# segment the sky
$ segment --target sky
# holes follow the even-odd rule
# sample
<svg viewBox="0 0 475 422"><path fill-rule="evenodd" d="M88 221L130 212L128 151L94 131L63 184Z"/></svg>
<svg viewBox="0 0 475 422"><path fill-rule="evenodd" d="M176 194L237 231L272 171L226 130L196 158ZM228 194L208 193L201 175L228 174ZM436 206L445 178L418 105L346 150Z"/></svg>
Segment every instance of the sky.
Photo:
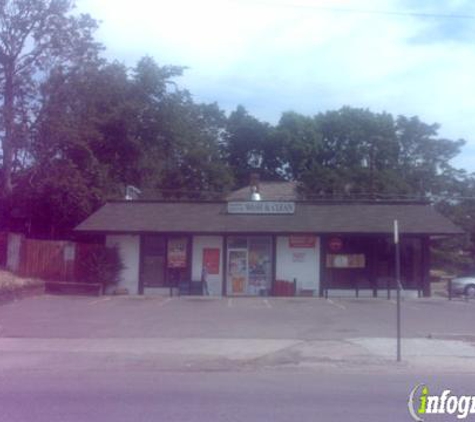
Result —
<svg viewBox="0 0 475 422"><path fill-rule="evenodd" d="M178 65L188 67L179 85L189 90L198 102L216 102L228 113L241 104L254 116L275 125L283 112L291 110L307 115L338 109L344 106L367 108L374 112L385 111L394 115L417 116L426 123L440 123L439 136L451 139L465 139L467 143L462 152L453 162L455 166L475 173L475 2L470 0L201 0L76 0L78 12L87 13L102 23L96 37L106 46L106 57L133 66L145 55L153 57L159 65Z"/></svg>

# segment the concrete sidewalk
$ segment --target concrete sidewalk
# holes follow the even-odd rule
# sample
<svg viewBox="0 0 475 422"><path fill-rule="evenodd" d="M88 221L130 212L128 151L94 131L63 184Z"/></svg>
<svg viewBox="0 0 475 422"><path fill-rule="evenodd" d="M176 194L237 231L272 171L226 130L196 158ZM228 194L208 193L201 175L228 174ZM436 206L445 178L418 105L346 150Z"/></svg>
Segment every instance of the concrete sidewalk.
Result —
<svg viewBox="0 0 475 422"><path fill-rule="evenodd" d="M93 370L132 365L136 367L164 370L184 370L188 368L199 370L222 370L291 369L390 371L412 370L451 372L466 372L475 373L475 344L456 340L426 339L402 339L402 363L396 363L396 344L394 339L380 338L351 338L343 340L318 340L306 341L294 339L213 339L200 338L126 339L122 338L88 339L45 339L1 338L0 343L0 371L24 369L51 370L69 367L80 370Z"/></svg>

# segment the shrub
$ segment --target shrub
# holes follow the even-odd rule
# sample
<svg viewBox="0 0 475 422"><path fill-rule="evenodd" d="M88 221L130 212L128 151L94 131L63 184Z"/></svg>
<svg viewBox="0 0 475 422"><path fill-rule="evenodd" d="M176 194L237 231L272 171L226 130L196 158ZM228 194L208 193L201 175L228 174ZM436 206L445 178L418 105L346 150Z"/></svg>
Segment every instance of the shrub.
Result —
<svg viewBox="0 0 475 422"><path fill-rule="evenodd" d="M119 282L121 271L125 268L121 258L117 247L96 247L98 248L93 248L84 253L79 262L79 267L80 281L87 283L101 283L105 287L109 285L115 285Z"/></svg>

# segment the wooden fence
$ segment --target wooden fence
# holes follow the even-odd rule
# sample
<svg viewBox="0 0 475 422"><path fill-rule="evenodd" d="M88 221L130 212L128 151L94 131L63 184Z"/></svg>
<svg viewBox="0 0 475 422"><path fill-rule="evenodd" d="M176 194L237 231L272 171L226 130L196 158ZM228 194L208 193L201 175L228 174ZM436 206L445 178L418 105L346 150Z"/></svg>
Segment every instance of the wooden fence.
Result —
<svg viewBox="0 0 475 422"><path fill-rule="evenodd" d="M45 280L66 281L81 281L83 271L80 264L81 260L92 249L104 248L103 245L73 242L27 239L22 239L20 250L20 257L18 269L18 275L25 277L41 278Z"/></svg>
<svg viewBox="0 0 475 422"><path fill-rule="evenodd" d="M74 272L74 260L66 260L64 255L67 255L66 248L70 247L67 242L57 241L47 241L41 240L23 239L20 251L20 260L18 274L24 277L35 277L47 280L69 280L73 278Z"/></svg>

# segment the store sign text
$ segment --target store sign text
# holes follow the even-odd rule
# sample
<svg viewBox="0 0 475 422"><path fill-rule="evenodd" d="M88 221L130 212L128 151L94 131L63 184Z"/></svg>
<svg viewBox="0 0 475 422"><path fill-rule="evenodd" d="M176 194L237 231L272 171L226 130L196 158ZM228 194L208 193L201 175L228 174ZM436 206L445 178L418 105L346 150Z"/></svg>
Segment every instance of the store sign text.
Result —
<svg viewBox="0 0 475 422"><path fill-rule="evenodd" d="M229 214L272 214L276 215L283 214L295 214L295 203L291 202L260 202L256 201L254 202L229 202L227 210Z"/></svg>

